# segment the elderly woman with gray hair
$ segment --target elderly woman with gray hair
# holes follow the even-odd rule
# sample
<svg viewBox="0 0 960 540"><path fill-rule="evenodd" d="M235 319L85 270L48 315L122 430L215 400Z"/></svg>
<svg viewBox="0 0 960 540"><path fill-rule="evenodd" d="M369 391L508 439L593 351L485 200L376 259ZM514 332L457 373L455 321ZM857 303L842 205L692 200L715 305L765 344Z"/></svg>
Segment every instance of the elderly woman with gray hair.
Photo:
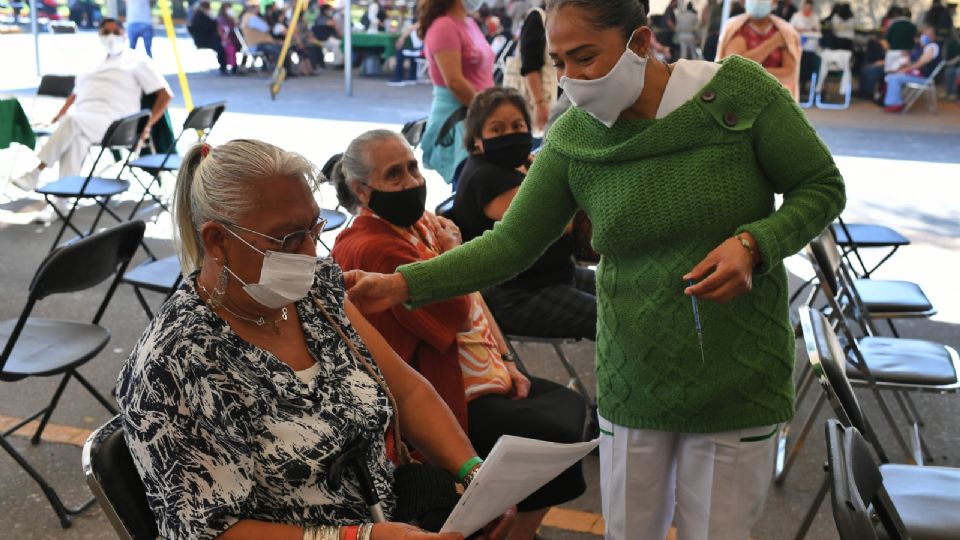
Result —
<svg viewBox="0 0 960 540"><path fill-rule="evenodd" d="M562 443L581 442L587 408L581 395L552 381L526 376L518 370L493 317L479 292L471 293L412 310L399 306L370 316L370 321L402 359L418 370L430 382L455 413L481 457L487 455L501 435L512 435ZM331 254L345 270L391 272L403 264L429 260L460 245L459 231L454 223L425 211L426 184L410 146L397 132L374 129L352 141L331 176L335 183L340 203L358 216L339 236ZM586 490L581 466L578 462L517 505L518 517L508 536L510 540L532 540L549 507L574 499Z"/></svg>
<svg viewBox="0 0 960 540"><path fill-rule="evenodd" d="M358 440L369 446L361 461L389 519L396 508L393 458L402 461L406 452L401 435L437 465L470 479L480 460L452 414L429 384L401 360L344 295L341 271L331 260L316 258L315 242L324 224L314 197L317 178L315 167L301 156L256 140L236 140L217 147L198 145L186 154L177 181L174 204L177 237L186 278L183 286L167 300L132 352L119 377L117 395L123 417L125 435L161 534L165 538L212 538L457 540L460 534L430 534L405 523L383 522L372 524L357 479L348 474L339 489L329 487L326 476L334 461ZM489 532L498 538L508 519Z"/></svg>

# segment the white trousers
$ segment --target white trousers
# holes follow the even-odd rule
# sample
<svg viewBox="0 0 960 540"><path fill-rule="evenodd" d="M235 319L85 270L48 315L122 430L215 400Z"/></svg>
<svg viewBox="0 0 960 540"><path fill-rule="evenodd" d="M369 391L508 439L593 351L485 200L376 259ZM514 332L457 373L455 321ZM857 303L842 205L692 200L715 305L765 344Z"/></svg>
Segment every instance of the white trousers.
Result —
<svg viewBox="0 0 960 540"><path fill-rule="evenodd" d="M59 164L59 177L80 175L84 159L91 145L95 142L100 142L111 122L110 118L100 114L78 112L73 112L62 116L51 136L37 154L39 160L48 167Z"/></svg>
<svg viewBox="0 0 960 540"><path fill-rule="evenodd" d="M694 434L631 429L600 418L601 438L600 449L601 491L606 540L664 540L673 521L677 528L677 540L747 540L752 527L759 518L772 477L775 448L775 426L757 427L718 433Z"/></svg>

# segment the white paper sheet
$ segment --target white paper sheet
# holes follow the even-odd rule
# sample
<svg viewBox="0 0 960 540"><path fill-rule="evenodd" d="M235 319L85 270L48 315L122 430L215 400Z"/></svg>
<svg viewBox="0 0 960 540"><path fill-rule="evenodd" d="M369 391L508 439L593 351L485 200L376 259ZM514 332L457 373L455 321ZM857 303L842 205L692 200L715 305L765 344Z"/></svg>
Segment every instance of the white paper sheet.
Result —
<svg viewBox="0 0 960 540"><path fill-rule="evenodd" d="M442 528L440 532L458 532L468 537L499 516L507 509L530 495L581 459L599 444L599 439L582 443L562 444L511 436L501 436L482 466L477 476L464 493Z"/></svg>

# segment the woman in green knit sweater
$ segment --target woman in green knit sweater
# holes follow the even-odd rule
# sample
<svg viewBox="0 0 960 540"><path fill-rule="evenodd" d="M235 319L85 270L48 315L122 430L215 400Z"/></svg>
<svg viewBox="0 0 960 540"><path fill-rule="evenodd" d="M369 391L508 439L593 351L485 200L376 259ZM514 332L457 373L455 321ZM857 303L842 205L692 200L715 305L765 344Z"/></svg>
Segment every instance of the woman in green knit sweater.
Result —
<svg viewBox="0 0 960 540"><path fill-rule="evenodd" d="M416 306L483 288L505 280L526 268L560 235L578 208L586 211L593 223L593 245L602 258L597 271L598 322L596 355L601 436L601 484L607 539L663 539L672 520L677 524L679 539L746 539L761 511L772 471L774 433L794 412L793 382L794 338L788 316L786 272L781 262L822 231L842 210L845 200L843 181L829 152L787 90L755 63L735 56L719 64L683 60L668 66L650 56L652 37L638 0L549 0L547 6L548 49L562 76L561 85L576 106L557 121L503 220L482 236L431 261L404 266L392 275L353 273L347 276L352 298L365 310L376 311L401 302ZM698 299L703 346L696 333L690 295ZM777 209L774 194L784 195Z"/></svg>

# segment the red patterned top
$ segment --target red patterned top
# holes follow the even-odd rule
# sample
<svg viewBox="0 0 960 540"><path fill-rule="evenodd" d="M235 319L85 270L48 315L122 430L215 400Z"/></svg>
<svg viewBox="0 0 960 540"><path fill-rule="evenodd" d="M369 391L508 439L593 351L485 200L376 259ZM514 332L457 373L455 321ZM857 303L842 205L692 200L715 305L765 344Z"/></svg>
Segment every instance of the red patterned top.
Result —
<svg viewBox="0 0 960 540"><path fill-rule="evenodd" d="M770 24L765 32L760 32L752 23L748 22L740 28L736 35L742 37L745 41L747 50L754 49L769 39L777 34L778 30L774 24ZM779 68L783 66L783 48L777 48L772 52L760 63L765 68Z"/></svg>

